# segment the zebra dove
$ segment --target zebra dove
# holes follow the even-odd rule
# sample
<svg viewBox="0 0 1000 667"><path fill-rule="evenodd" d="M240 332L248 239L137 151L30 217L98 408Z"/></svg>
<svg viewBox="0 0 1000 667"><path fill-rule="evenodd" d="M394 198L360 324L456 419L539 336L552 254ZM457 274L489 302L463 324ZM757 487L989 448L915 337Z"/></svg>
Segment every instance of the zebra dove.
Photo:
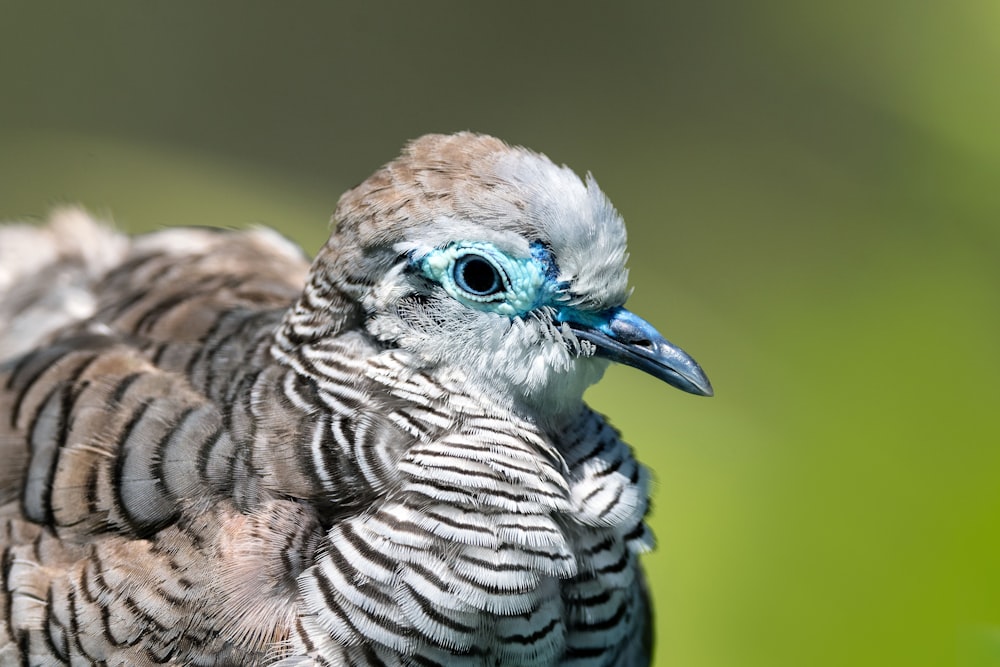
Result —
<svg viewBox="0 0 1000 667"><path fill-rule="evenodd" d="M176 228L129 238L75 210L61 211L45 227L9 226L0 230L0 539L2 550L0 665L648 665L652 643L650 606L638 555L653 544L647 525L650 476L615 430L581 401L611 360L635 367L689 393L711 395L711 386L696 362L623 306L628 292L624 223L596 184L534 152L480 134L426 135L338 201L336 228L311 265L297 247L270 230L232 231Z"/></svg>

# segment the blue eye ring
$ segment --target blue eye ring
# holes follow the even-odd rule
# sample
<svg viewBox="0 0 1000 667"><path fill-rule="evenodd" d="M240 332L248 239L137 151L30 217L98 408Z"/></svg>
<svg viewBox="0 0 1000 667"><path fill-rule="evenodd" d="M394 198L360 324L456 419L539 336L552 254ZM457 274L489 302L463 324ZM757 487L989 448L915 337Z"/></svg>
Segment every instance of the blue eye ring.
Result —
<svg viewBox="0 0 1000 667"><path fill-rule="evenodd" d="M488 258L475 253L467 253L455 259L452 270L452 277L456 285L469 295L477 299L486 299L502 294L507 288L508 281L502 270Z"/></svg>

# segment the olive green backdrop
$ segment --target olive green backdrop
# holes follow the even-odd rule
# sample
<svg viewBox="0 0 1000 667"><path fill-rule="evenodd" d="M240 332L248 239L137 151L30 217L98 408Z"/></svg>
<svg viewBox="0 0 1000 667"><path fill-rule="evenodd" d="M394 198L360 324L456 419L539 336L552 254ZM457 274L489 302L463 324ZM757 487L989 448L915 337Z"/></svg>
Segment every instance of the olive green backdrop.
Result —
<svg viewBox="0 0 1000 667"><path fill-rule="evenodd" d="M645 559L657 603L657 664L677 667L1000 666L1000 442L997 380L1000 360L1000 2L990 0L805 3L792 0L623 3L6 2L0 2L0 217L37 219L57 203L80 202L132 232L174 224L273 224L314 252L339 194L396 154L405 140L430 131L479 130L540 150L581 172L592 171L629 223L635 294L629 305L700 360L718 390L710 401L682 394L627 368L613 369L588 399L615 422L655 471L657 551Z"/></svg>

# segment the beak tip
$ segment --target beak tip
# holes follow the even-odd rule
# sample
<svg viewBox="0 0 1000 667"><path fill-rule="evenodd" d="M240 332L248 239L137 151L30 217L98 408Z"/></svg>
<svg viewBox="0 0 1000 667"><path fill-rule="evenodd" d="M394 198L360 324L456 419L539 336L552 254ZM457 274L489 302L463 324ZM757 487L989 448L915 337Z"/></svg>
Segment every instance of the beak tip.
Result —
<svg viewBox="0 0 1000 667"><path fill-rule="evenodd" d="M714 389L711 384L706 375L701 371L700 367L696 367L697 372L693 373L680 375L681 381L676 383L668 382L681 389L697 396L710 397L714 396Z"/></svg>

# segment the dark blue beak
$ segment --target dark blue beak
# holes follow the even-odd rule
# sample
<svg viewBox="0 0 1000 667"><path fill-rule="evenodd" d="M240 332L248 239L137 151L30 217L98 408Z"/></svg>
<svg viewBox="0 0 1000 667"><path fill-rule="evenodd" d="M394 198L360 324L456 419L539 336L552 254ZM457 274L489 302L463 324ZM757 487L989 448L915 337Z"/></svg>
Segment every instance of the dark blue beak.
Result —
<svg viewBox="0 0 1000 667"><path fill-rule="evenodd" d="M696 395L713 396L713 390L707 377L697 362L681 349L663 338L652 325L633 313L623 308L617 308L596 316L564 311L559 314L559 319L567 323L578 338L588 341L596 346L598 356L639 369L679 389Z"/></svg>

